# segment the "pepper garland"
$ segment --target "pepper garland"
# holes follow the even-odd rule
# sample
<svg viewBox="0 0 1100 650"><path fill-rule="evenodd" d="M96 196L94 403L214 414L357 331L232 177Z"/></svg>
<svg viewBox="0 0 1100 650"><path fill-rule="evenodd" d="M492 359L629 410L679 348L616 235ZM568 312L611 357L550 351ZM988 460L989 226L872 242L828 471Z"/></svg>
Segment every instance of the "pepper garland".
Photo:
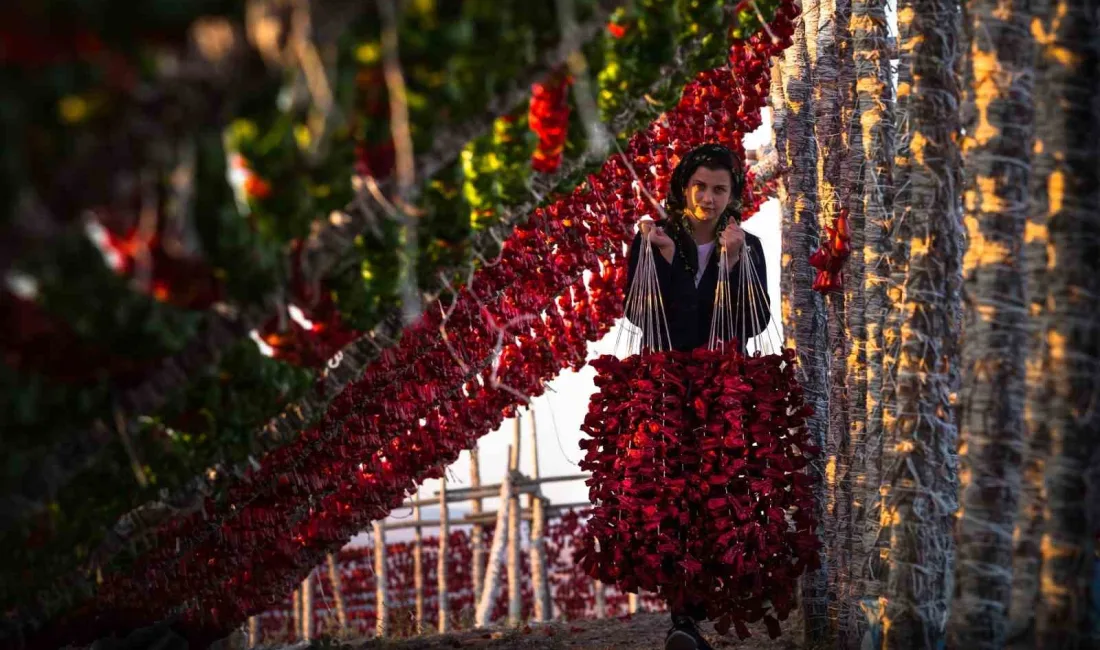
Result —
<svg viewBox="0 0 1100 650"><path fill-rule="evenodd" d="M474 435L499 423L503 409L513 403L517 396L494 380L503 380L522 394L538 394L541 378L549 378L561 367L545 333L553 319L534 322L535 331L503 346L492 371L472 365L496 347L497 333L483 318L490 315L500 324L522 314L537 313L548 307L542 296L561 292L585 266L600 268L600 282L621 282L621 275L599 262L597 252L613 263L619 256L600 242L625 243L641 197L628 199L633 178L618 157L607 162L601 175L589 178L589 187L534 215L505 245L501 263L479 270L474 289L464 288L451 307L447 328L464 334L446 339L452 350L437 347L444 305L428 313L392 354L386 355L332 405L324 428L309 432L291 446L273 453L253 476L251 485L272 487L230 491L238 499L252 492L247 501L234 509L233 519L247 526L201 547L193 545L205 537L201 517L191 520L191 533L179 520L163 531L166 551L182 542L181 551L151 553L136 569L142 575L149 571L157 588L140 604L129 598L133 587L119 576L106 577L99 599L130 624L164 608L166 593L185 593L218 605L202 611L188 610L184 616L194 634L213 633L258 605L257 597L288 582L274 567L298 556L297 566L359 526L397 504L412 483L439 469L423 469L453 456ZM722 111L723 119L709 123L705 116L725 97L732 97L733 79L726 74L704 75L686 90L684 101L667 119L631 141L627 156L636 160L657 143L676 140L678 147L691 145L700 138L731 140L736 110ZM291 539L313 551L275 540L277 554L254 558L250 568L224 584L236 597L228 601L220 593L219 581L209 571L222 572L201 558L238 558L255 543L282 530L292 530ZM596 334L611 321L619 305L614 285L589 287ZM295 508L275 507L275 493L292 503L302 487L314 493L313 516L299 521ZM391 398L360 403L359 395L373 395L382 384L396 388ZM393 372L403 367L416 368L420 376L407 386ZM584 218L587 204L599 206L600 222ZM298 470L306 460L323 471L302 476ZM409 439L377 435L377 426L391 432L406 431ZM373 498L360 510L351 509L349 497L361 504L364 490ZM337 446L325 443L337 430L344 430L343 442ZM756 108L745 112L759 124L760 96ZM230 512L211 503L217 520ZM458 380L459 395L441 388ZM757 58L755 68L766 71L766 57ZM584 304L577 293L569 293L571 304ZM424 400L438 410L423 411ZM658 180L670 171L667 166L658 172Z"/></svg>
<svg viewBox="0 0 1100 650"><path fill-rule="evenodd" d="M559 71L543 82L535 84L532 89L529 112L529 120L531 128L538 136L538 145L531 159L532 168L539 173L553 173L560 165L567 137L570 111L568 95L572 82L571 77L563 71Z"/></svg>
<svg viewBox="0 0 1100 650"><path fill-rule="evenodd" d="M841 208L836 217L833 224L825 226L825 234L818 249L811 254L809 261L810 265L817 270L812 288L821 293L837 292L843 290L843 266L851 254L851 233L848 208Z"/></svg>
<svg viewBox="0 0 1100 650"><path fill-rule="evenodd" d="M746 358L734 349L729 351L702 350L631 356L623 361L605 356L596 361L598 390L582 428L593 437L581 442L587 453L581 467L592 471L591 497L596 503L585 542L576 559L592 577L633 592L638 588L659 593L677 607L683 607L687 596L700 597L723 634L734 624L740 637L749 636L745 623L763 620L773 638L793 607L798 577L818 560L811 477L801 472L819 451L809 443L801 390L794 377L794 352Z"/></svg>
<svg viewBox="0 0 1100 650"><path fill-rule="evenodd" d="M228 351L219 366L198 377L188 386L185 398L170 404L163 412L142 422L141 437L151 443L143 446L139 455L147 482L145 488L135 484L129 457L120 440L112 442L101 461L81 475L57 497L54 506L27 520L25 527L0 533L0 543L8 550L0 595L0 603L19 603L29 588L47 585L72 573L75 564L96 565L97 550L110 530L102 524L155 499L166 486L185 485L214 465L255 454L255 422L280 407L305 395L312 385L309 372L263 356L251 340L243 340ZM242 394L241 387L263 386L264 392L252 389ZM215 412L232 413L234 417L212 418ZM131 484L121 489L118 477L126 477ZM83 513L80 517L67 516L71 513Z"/></svg>

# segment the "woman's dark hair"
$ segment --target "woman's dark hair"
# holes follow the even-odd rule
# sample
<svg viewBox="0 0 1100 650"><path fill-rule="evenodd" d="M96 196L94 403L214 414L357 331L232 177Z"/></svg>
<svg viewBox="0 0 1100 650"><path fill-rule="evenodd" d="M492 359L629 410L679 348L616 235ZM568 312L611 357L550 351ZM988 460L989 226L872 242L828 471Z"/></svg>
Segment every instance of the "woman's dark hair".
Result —
<svg viewBox="0 0 1100 650"><path fill-rule="evenodd" d="M670 190L666 200L666 212L671 232L686 245L695 246L690 234L685 216L687 183L699 167L715 170L725 170L729 172L731 180L729 204L718 220L717 232L721 232L731 218L738 224L741 220L740 208L745 179L742 164L735 153L727 147L717 144L703 144L692 150L680 160L673 172L670 183ZM686 255L685 260L693 269L697 264L696 255Z"/></svg>

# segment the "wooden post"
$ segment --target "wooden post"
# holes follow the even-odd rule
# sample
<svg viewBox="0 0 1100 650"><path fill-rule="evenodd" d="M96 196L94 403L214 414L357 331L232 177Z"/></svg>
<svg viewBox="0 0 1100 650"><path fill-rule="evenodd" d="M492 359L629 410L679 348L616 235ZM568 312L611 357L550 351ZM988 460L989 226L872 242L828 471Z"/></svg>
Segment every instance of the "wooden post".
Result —
<svg viewBox="0 0 1100 650"><path fill-rule="evenodd" d="M639 609L639 597L637 593L629 593L628 596L628 612L632 615L638 613Z"/></svg>
<svg viewBox="0 0 1100 650"><path fill-rule="evenodd" d="M302 617L301 616L301 591L299 587L293 590L292 599L292 610L293 640L298 641L300 638Z"/></svg>
<svg viewBox="0 0 1100 650"><path fill-rule="evenodd" d="M484 578L485 551L483 537L484 527L479 523L473 525L471 530L472 566L472 579L474 591L474 603L480 602ZM481 487L481 482L479 462L479 450L475 441L475 446L469 451L470 465L470 485L473 490ZM472 499L471 508L471 514L478 515L483 512L483 501L481 497Z"/></svg>
<svg viewBox="0 0 1100 650"><path fill-rule="evenodd" d="M446 473L441 481L440 524L438 561L437 568L438 590L438 631L442 634L449 631L450 613L447 573L448 564L447 557L449 532L449 511L446 488L447 482Z"/></svg>
<svg viewBox="0 0 1100 650"><path fill-rule="evenodd" d="M302 613L301 622L301 639L307 641L312 640L314 628L313 583L313 572L311 571L301 583L301 609Z"/></svg>
<svg viewBox="0 0 1100 650"><path fill-rule="evenodd" d="M328 574L331 587L336 608L339 630L342 636L347 633L347 614L342 589L342 584L335 552L327 555Z"/></svg>
<svg viewBox="0 0 1100 650"><path fill-rule="evenodd" d="M414 575L415 611L415 621L417 634L423 633L424 613L424 582L422 529L420 525L422 518L421 507L417 504L414 508L414 520L416 524L414 531L414 542L413 553ZM416 495L419 499L419 487Z"/></svg>
<svg viewBox="0 0 1100 650"><path fill-rule="evenodd" d="M522 423L521 416L517 410L514 421L512 446L509 449L509 470L515 472L519 471L520 461L521 432Z"/></svg>
<svg viewBox="0 0 1100 650"><path fill-rule="evenodd" d="M596 580L594 583L595 599L596 617L599 619L605 618L607 613L606 608L605 589L602 581Z"/></svg>
<svg viewBox="0 0 1100 650"><path fill-rule="evenodd" d="M481 628L486 627L491 621L492 610L499 588L501 566L504 561L504 552L508 534L507 521L508 504L511 499L512 480L509 472L501 483L500 502L492 545L489 556L484 583L475 616L475 626Z"/></svg>
<svg viewBox="0 0 1100 650"><path fill-rule="evenodd" d="M374 533L374 569L376 585L376 636L381 638L388 635L388 599L385 532L382 521L375 521L373 525Z"/></svg>
<svg viewBox="0 0 1100 650"><path fill-rule="evenodd" d="M256 616L252 616L248 618L248 648L254 648L260 644L260 633L259 618Z"/></svg>
<svg viewBox="0 0 1100 650"><path fill-rule="evenodd" d="M522 617L521 569L520 508L519 495L513 490L506 505L508 512L508 551L507 568L509 597L508 612L508 625L518 628ZM511 451L509 474L513 479L518 476L519 468L519 448L521 436L522 419L517 411L515 419L513 441L514 446Z"/></svg>
<svg viewBox="0 0 1100 650"><path fill-rule="evenodd" d="M530 494L528 498L532 517L530 547L529 551L531 575L534 598L534 613L536 621L547 622L552 618L551 603L546 563L544 534L546 525L545 498L539 489L538 493ZM531 451L531 478L537 481L541 478L540 474L536 420L533 408L530 413Z"/></svg>

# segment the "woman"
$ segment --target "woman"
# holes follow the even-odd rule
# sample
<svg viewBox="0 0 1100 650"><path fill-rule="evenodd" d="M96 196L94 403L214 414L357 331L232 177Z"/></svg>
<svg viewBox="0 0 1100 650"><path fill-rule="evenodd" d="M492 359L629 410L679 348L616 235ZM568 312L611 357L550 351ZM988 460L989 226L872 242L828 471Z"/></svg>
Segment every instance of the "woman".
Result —
<svg viewBox="0 0 1100 650"><path fill-rule="evenodd" d="M744 350L745 341L763 331L770 319L770 305L766 292L767 281L763 251L760 239L742 230L739 210L744 181L741 163L730 149L708 143L693 150L679 162L672 176L667 202L667 219L659 222L643 221L630 249L628 287L632 284L644 237L649 236L672 349L687 351L708 345L715 295L720 272L718 247L724 248L727 256L727 273L734 314L733 334ZM710 646L698 631L697 621L706 619L705 608L700 604L672 610L673 625L666 638L666 650L711 650ZM740 267L750 258L755 276Z"/></svg>
<svg viewBox="0 0 1100 650"><path fill-rule="evenodd" d="M672 348L686 351L708 345L714 302L719 276L719 246L726 250L729 286L734 315L733 332L743 348L746 340L762 332L770 321L765 262L760 239L742 230L739 209L744 180L741 164L733 152L722 145L706 144L693 150L680 161L673 173L666 208L668 218L657 222L643 221L630 249L628 287L632 284L644 237L648 236L651 245ZM749 255L755 276L741 266Z"/></svg>

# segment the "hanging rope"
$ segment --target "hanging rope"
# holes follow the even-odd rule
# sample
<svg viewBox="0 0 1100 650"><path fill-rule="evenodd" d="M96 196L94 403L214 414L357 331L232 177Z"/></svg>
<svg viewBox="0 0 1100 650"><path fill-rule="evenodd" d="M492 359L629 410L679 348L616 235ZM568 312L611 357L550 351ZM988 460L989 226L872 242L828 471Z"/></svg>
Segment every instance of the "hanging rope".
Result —
<svg viewBox="0 0 1100 650"><path fill-rule="evenodd" d="M627 321L635 324L636 328L628 329L624 324L619 329L616 339L615 350L620 350L623 334L627 331L625 344L627 353L661 352L671 350L671 336L665 312L651 239L654 228L650 228L642 240L634 277L628 291L624 312Z"/></svg>

